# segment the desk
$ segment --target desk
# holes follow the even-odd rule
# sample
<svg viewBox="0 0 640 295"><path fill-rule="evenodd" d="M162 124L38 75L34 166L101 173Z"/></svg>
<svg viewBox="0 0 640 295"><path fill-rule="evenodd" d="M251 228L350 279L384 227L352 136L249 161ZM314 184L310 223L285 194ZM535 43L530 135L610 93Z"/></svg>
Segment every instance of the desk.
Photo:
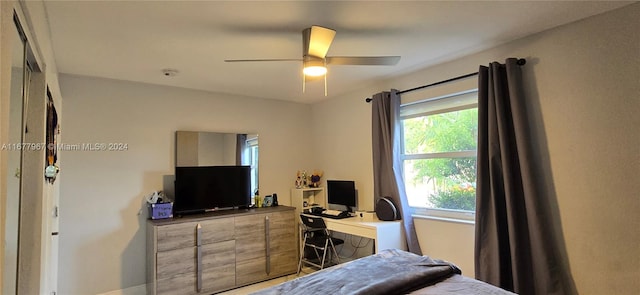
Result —
<svg viewBox="0 0 640 295"><path fill-rule="evenodd" d="M402 221L381 221L376 219L375 221L361 221L359 217L355 217L340 219L335 219L323 217L328 229L332 231L369 238L374 240L375 252L374 254L386 249L397 249L406 250L406 244L402 227Z"/></svg>

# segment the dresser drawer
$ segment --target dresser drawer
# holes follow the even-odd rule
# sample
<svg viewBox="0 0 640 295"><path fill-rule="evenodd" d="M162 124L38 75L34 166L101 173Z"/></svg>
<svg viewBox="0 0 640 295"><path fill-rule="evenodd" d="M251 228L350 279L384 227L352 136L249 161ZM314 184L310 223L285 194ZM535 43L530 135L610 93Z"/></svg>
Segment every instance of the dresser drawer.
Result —
<svg viewBox="0 0 640 295"><path fill-rule="evenodd" d="M283 212L280 212L269 214L270 223L269 234L269 245L271 253L289 252L290 251L297 253L298 247L296 227L295 216L292 211L287 211Z"/></svg>
<svg viewBox="0 0 640 295"><path fill-rule="evenodd" d="M207 220L200 222L202 228L201 231L201 244L207 244L216 242L234 240L236 235L235 231L235 227L234 218L223 218L219 219Z"/></svg>
<svg viewBox="0 0 640 295"><path fill-rule="evenodd" d="M201 244L207 244L222 241L234 240L235 236L234 218L222 218L218 219L206 220L198 222L191 222L159 226L157 229L157 248L158 252L187 247L196 246L196 234L198 223L201 227L200 234L201 240Z"/></svg>
<svg viewBox="0 0 640 295"><path fill-rule="evenodd" d="M265 214L256 214L254 215L241 216L235 218L235 227L238 234L236 238L236 259L239 261L248 260L266 256L266 251L265 247L266 243L265 234Z"/></svg>
<svg viewBox="0 0 640 295"><path fill-rule="evenodd" d="M273 253L290 252L298 253L298 244L295 232L272 230L269 235L269 244L270 252L273 256Z"/></svg>
<svg viewBox="0 0 640 295"><path fill-rule="evenodd" d="M157 251L159 252L182 248L191 247L196 246L196 231L197 223L180 223L178 224L174 224L159 226L157 228Z"/></svg>
<svg viewBox="0 0 640 295"><path fill-rule="evenodd" d="M196 269L197 247L186 247L188 248L177 249L156 253L157 257L156 278L159 279L168 278L177 275L189 273L195 273Z"/></svg>
<svg viewBox="0 0 640 295"><path fill-rule="evenodd" d="M268 278L266 271L266 257L259 257L261 258L249 259L251 260L238 261L236 264L236 285L243 285L260 281L264 280Z"/></svg>
<svg viewBox="0 0 640 295"><path fill-rule="evenodd" d="M236 241L234 240L217 243L208 244L201 246L202 262L201 262L203 270L206 271L213 269L219 266L226 266L230 265L234 267L236 259L235 251L236 247Z"/></svg>
<svg viewBox="0 0 640 295"><path fill-rule="evenodd" d="M202 283L203 293L210 293L235 287L236 281L235 248L235 240L217 243L209 244L202 246Z"/></svg>
<svg viewBox="0 0 640 295"><path fill-rule="evenodd" d="M158 254L156 275L158 280L158 294L165 294L159 290L168 290L169 294L177 294L196 292L194 288L187 287L197 282L195 276L197 269L197 251L198 247L189 247L182 249L176 249L162 252ZM216 291L231 288L235 285L235 240L207 244L200 247L201 251L202 285L203 291Z"/></svg>
<svg viewBox="0 0 640 295"><path fill-rule="evenodd" d="M204 272L203 275L202 289L201 293L209 294L233 288L236 286L236 272L235 265L231 265L217 266L214 268Z"/></svg>
<svg viewBox="0 0 640 295"><path fill-rule="evenodd" d="M241 216L235 217L235 230L238 234L238 238L240 238L249 235L260 234L264 234L265 230L265 220L266 214L256 214L252 215Z"/></svg>
<svg viewBox="0 0 640 295"><path fill-rule="evenodd" d="M271 277L283 275L292 273L297 271L298 264L298 260L297 251L288 251L290 252L276 253L271 255L270 260L270 271L269 276Z"/></svg>
<svg viewBox="0 0 640 295"><path fill-rule="evenodd" d="M191 273L178 275L162 279L157 280L157 284L156 291L157 294L172 294L189 295L198 294L197 290L196 277L195 272Z"/></svg>
<svg viewBox="0 0 640 295"><path fill-rule="evenodd" d="M273 213L268 214L270 221L270 226L271 230L284 230L292 233L295 232L295 226L297 222L293 211L286 211Z"/></svg>

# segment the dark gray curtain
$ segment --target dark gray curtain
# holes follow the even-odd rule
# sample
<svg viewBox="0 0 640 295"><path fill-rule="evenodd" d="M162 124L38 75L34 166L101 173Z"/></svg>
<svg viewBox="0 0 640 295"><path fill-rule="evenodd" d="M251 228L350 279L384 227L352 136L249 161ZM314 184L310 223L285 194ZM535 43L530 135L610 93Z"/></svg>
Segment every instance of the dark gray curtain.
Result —
<svg viewBox="0 0 640 295"><path fill-rule="evenodd" d="M547 198L538 184L535 171L542 168L537 166L540 161L533 159L530 138L520 66L516 63L517 59L507 59L505 64L494 62L488 67L481 66L479 72L478 117L478 150L475 253L475 266L476 278L508 290L521 294L565 294L567 289L563 284L563 275L558 254L558 247L554 241Z"/></svg>
<svg viewBox="0 0 640 295"><path fill-rule="evenodd" d="M372 135L374 186L374 195L376 200L381 197L391 197L400 212L408 248L410 252L421 255L421 250L417 238L413 221L411 208L409 207L405 191L402 175L402 162L399 157L400 140L400 125L399 118L400 98L395 89L390 92L384 92L373 95L372 100Z"/></svg>
<svg viewBox="0 0 640 295"><path fill-rule="evenodd" d="M236 143L236 165L241 166L239 165L243 165L243 157L245 150L246 152L247 140L247 134L237 134Z"/></svg>

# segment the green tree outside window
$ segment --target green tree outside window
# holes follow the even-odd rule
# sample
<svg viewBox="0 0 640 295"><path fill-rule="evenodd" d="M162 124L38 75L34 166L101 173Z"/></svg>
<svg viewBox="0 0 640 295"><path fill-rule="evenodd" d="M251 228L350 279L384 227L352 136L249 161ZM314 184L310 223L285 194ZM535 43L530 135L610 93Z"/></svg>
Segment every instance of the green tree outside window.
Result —
<svg viewBox="0 0 640 295"><path fill-rule="evenodd" d="M472 108L407 119L403 120L404 132L404 155L412 155L421 154L429 156L425 159L405 161L405 169L411 170L412 179L404 179L415 184L429 185L430 189L424 197L429 202L424 205L437 208L475 211L476 161L476 157L460 156L456 152L475 151L477 146L477 108Z"/></svg>

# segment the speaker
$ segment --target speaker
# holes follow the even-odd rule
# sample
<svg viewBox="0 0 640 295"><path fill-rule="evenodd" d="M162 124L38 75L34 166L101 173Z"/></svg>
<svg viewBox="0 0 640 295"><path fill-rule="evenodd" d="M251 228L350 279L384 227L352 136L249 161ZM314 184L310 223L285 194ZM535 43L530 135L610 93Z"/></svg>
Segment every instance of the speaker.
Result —
<svg viewBox="0 0 640 295"><path fill-rule="evenodd" d="M399 215L396 207L389 197L383 197L378 200L376 204L375 212L379 220L387 221L391 221L399 219Z"/></svg>

